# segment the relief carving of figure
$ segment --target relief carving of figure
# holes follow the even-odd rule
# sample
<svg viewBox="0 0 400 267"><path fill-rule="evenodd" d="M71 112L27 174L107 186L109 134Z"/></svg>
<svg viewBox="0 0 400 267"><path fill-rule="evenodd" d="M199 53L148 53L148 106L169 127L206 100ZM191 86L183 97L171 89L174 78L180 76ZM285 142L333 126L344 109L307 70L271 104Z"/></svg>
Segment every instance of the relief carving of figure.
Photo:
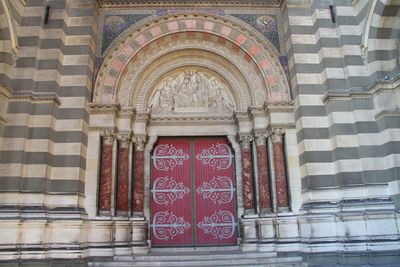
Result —
<svg viewBox="0 0 400 267"><path fill-rule="evenodd" d="M232 99L225 86L217 79L201 72L195 71L185 71L162 82L154 94L149 104L151 111L155 113L164 113L199 112L212 112L223 113L230 112L234 109L234 105Z"/></svg>

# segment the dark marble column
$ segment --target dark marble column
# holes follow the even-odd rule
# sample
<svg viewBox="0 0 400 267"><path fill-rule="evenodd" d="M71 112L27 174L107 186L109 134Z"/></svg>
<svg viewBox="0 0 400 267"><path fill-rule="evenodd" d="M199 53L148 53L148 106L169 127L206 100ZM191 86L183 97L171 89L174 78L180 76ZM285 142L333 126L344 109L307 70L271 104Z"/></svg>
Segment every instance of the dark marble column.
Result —
<svg viewBox="0 0 400 267"><path fill-rule="evenodd" d="M132 139L135 145L134 162L134 170L133 193L133 201L132 205L133 209L133 216L143 216L144 212L143 207L144 209L144 148L146 137L144 136L136 136Z"/></svg>
<svg viewBox="0 0 400 267"><path fill-rule="evenodd" d="M268 166L268 159L266 141L268 136L267 133L256 133L256 147L257 151L258 169L259 201L260 209L260 213L263 214L271 212L271 205L270 186Z"/></svg>
<svg viewBox="0 0 400 267"><path fill-rule="evenodd" d="M111 189L112 185L112 169L113 161L112 163L113 153L113 146L115 135L113 131L109 130L102 131L102 143L101 168L101 172L99 184L99 214L107 215L111 215L111 201L112 195L111 197L112 191Z"/></svg>
<svg viewBox="0 0 400 267"><path fill-rule="evenodd" d="M285 152L284 154L283 138L284 130L281 128L275 128L271 130L271 136L273 145L274 163L275 172L276 196L278 210L288 210L289 205L288 196L288 192L286 172L285 162L284 158Z"/></svg>
<svg viewBox="0 0 400 267"><path fill-rule="evenodd" d="M116 206L118 215L128 215L129 207L129 147L131 139L130 138L130 133L119 133L117 137L119 145L118 148L118 168L117 191L117 201Z"/></svg>
<svg viewBox="0 0 400 267"><path fill-rule="evenodd" d="M248 135L240 135L239 139L241 147L242 165L243 189L243 199L244 205L245 215L255 214L254 198L253 179L252 171L250 143L252 140L252 136Z"/></svg>

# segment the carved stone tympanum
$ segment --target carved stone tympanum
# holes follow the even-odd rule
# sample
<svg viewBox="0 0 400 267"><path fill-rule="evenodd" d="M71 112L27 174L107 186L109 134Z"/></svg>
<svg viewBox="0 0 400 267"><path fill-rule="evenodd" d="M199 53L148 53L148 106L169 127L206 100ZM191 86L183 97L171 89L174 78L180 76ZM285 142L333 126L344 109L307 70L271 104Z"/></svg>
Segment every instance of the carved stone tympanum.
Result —
<svg viewBox="0 0 400 267"><path fill-rule="evenodd" d="M194 70L189 71L185 71L168 78L161 82L154 94L150 102L149 107L153 113L171 113L194 112L200 112L227 113L233 111L234 107L234 103L231 96L223 83L216 78L209 75L209 74Z"/></svg>

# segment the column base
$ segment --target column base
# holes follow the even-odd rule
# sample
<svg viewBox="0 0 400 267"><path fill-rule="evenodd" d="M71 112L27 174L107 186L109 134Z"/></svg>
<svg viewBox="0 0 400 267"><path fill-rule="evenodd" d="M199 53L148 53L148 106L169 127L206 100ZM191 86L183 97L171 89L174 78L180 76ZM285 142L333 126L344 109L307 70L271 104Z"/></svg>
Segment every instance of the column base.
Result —
<svg viewBox="0 0 400 267"><path fill-rule="evenodd" d="M272 214L272 209L270 208L262 208L260 211L260 217L268 217L274 214Z"/></svg>
<svg viewBox="0 0 400 267"><path fill-rule="evenodd" d="M243 216L242 214L242 218L257 218L258 216L256 212L254 211L256 210L249 209L247 210L245 210Z"/></svg>
<svg viewBox="0 0 400 267"><path fill-rule="evenodd" d="M278 207L277 210L278 213L289 213L290 211L289 207Z"/></svg>
<svg viewBox="0 0 400 267"><path fill-rule="evenodd" d="M142 212L136 212L135 210L132 214L132 220L139 221L137 220L142 221L147 219L144 217L144 213Z"/></svg>

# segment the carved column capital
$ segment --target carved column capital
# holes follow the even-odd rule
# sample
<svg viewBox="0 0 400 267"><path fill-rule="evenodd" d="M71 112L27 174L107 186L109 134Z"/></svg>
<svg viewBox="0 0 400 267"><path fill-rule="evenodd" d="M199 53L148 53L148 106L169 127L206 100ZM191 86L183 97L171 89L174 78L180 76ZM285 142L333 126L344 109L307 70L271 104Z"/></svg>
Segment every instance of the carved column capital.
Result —
<svg viewBox="0 0 400 267"><path fill-rule="evenodd" d="M282 138L284 133L285 133L285 129L283 128L272 128L270 131L270 133L272 140L273 143L280 142L282 142Z"/></svg>
<svg viewBox="0 0 400 267"><path fill-rule="evenodd" d="M108 145L112 145L114 141L115 137L116 139L116 134L114 129L102 129L100 132L100 134L103 138L103 144Z"/></svg>
<svg viewBox="0 0 400 267"><path fill-rule="evenodd" d="M245 148L250 148L250 142L254 140L254 137L250 134L240 134L239 137L239 141L242 149Z"/></svg>
<svg viewBox="0 0 400 267"><path fill-rule="evenodd" d="M134 136L132 139L133 143L134 142L136 150L143 151L147 140L147 136L143 135L137 135L139 136Z"/></svg>
<svg viewBox="0 0 400 267"><path fill-rule="evenodd" d="M116 137L119 142L120 146L125 148L129 147L129 143L131 142L131 133L127 131L122 131L124 132L118 132Z"/></svg>
<svg viewBox="0 0 400 267"><path fill-rule="evenodd" d="M256 145L258 146L265 145L266 143L266 139L268 138L269 134L269 132L265 131L258 131L254 133L256 134L255 135Z"/></svg>

